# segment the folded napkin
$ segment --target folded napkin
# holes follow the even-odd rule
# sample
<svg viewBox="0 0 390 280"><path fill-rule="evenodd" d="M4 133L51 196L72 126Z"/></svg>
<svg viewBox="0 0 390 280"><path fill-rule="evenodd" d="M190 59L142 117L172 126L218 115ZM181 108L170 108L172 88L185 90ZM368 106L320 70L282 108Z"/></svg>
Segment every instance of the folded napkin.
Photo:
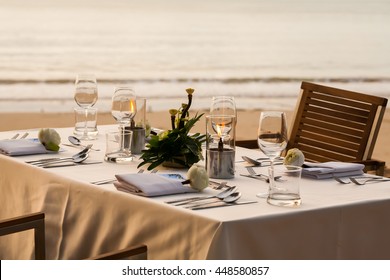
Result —
<svg viewBox="0 0 390 280"><path fill-rule="evenodd" d="M337 162L313 163L309 163L305 162L304 167L302 170L302 176L317 179L326 179L331 178L335 176L340 177L356 176L364 174L363 170L365 166L362 164L355 163Z"/></svg>
<svg viewBox="0 0 390 280"><path fill-rule="evenodd" d="M47 150L46 149L41 143L40 143L38 139L9 139L5 140L0 140L0 153L5 154L11 156L29 155L38 154L43 154L51 152Z"/></svg>
<svg viewBox="0 0 390 280"><path fill-rule="evenodd" d="M185 193L198 192L187 185L182 184L183 179L174 179L163 176L156 174L152 174L139 173L135 174L125 174L115 175L118 181L113 183L118 190L142 196L150 197L157 196Z"/></svg>

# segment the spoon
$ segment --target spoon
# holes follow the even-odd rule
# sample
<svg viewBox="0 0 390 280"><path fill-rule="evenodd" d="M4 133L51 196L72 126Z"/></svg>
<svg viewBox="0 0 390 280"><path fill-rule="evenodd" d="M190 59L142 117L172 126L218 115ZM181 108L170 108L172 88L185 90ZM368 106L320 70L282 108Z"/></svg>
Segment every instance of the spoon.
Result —
<svg viewBox="0 0 390 280"><path fill-rule="evenodd" d="M186 204L201 200L215 198L222 199L230 195L236 191L238 189L235 186L228 189L226 189L217 194L218 195L206 196L207 197L202 196L187 198L176 200L170 201L165 202L169 204L174 204L177 206Z"/></svg>
<svg viewBox="0 0 390 280"><path fill-rule="evenodd" d="M52 162L60 160L66 160L64 159L71 160L72 160L79 157L79 156L84 154L88 154L91 148L92 144L88 144L84 149L70 157L58 158L46 158L37 160L27 161L26 162L26 163L35 164L39 164L47 162Z"/></svg>
<svg viewBox="0 0 390 280"><path fill-rule="evenodd" d="M192 208L206 205L211 204L222 201L223 202L228 203L232 203L236 201L241 197L241 193L239 192L234 192L229 195L221 199L214 200L209 202L193 204L190 205L185 207L186 208Z"/></svg>
<svg viewBox="0 0 390 280"><path fill-rule="evenodd" d="M68 138L69 142L76 146L85 147L87 146L81 144L81 140L74 136L69 136ZM95 149L91 148L91 150L97 151L101 151L99 149Z"/></svg>
<svg viewBox="0 0 390 280"><path fill-rule="evenodd" d="M38 164L36 164L36 166L45 167L49 165L55 165L55 164L67 162L80 163L84 161L89 157L89 153L84 153L77 156L73 156L72 158L67 158L59 160L43 162Z"/></svg>

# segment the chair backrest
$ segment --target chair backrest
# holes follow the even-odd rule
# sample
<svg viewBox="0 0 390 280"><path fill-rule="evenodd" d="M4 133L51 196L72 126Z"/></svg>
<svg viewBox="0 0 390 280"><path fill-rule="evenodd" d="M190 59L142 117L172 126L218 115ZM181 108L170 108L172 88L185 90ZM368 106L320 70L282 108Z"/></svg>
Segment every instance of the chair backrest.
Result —
<svg viewBox="0 0 390 280"><path fill-rule="evenodd" d="M294 148L298 148L305 154L305 158L309 161L319 162L332 161L358 161L371 159L374 147L385 111L387 103L387 99L381 97L350 91L325 86L306 82L302 82L301 89L301 95L297 105L290 133L289 142L287 149Z"/></svg>
<svg viewBox="0 0 390 280"><path fill-rule="evenodd" d="M45 223L44 221L45 217L44 213L39 212L35 213L0 221L0 236L2 236L15 233L33 229L34 231L35 253L35 260L45 260Z"/></svg>
<svg viewBox="0 0 390 280"><path fill-rule="evenodd" d="M46 256L45 251L46 251L45 242L45 214L41 212L16 217L0 221L0 236L11 234L28 230L34 229L35 255L35 260L44 260ZM115 260L126 259L147 260L147 245L139 245L137 246L133 246L118 250L109 252L95 256L88 259L95 260Z"/></svg>

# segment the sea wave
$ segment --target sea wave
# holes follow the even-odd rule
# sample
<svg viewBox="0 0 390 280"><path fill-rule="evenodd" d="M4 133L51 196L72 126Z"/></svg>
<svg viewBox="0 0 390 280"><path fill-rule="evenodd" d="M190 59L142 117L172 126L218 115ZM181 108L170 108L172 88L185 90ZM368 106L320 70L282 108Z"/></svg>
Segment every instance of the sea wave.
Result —
<svg viewBox="0 0 390 280"><path fill-rule="evenodd" d="M302 77L251 77L229 78L186 78L163 78L155 79L151 78L129 79L112 79L100 78L97 82L107 84L132 84L145 83L149 84L160 83L211 83L232 84L259 83L284 83L305 81L333 83L367 83L390 82L390 77L341 77L343 78L335 77L314 78ZM73 84L75 79L0 79L0 85L19 84Z"/></svg>
<svg viewBox="0 0 390 280"><path fill-rule="evenodd" d="M288 78L279 77L275 78L219 78L201 79L197 78L169 79L125 79L98 79L99 97L96 106L102 111L110 111L112 95L117 85L127 84L133 86L137 95L148 98L148 107L150 111L162 111L177 106L186 101L185 88L191 87L195 88L195 97L192 108L197 109L208 109L212 96L223 95L235 96L237 109L278 109L289 110L293 109L300 91L300 85L302 81L307 81L364 93L390 98L390 78L313 78L309 79L299 78ZM0 80L0 112L12 112L16 111L33 112L71 112L76 105L73 98L74 81L65 79L53 79L49 80Z"/></svg>

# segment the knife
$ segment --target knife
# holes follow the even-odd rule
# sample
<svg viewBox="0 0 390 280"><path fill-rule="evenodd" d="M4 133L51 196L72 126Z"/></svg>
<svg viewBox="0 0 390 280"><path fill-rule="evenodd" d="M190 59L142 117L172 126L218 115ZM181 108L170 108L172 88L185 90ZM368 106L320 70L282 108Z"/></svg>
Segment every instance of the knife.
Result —
<svg viewBox="0 0 390 280"><path fill-rule="evenodd" d="M221 201L222 202L217 202L210 205L198 206L193 207L187 209L195 210L199 210L213 208L229 206L240 205L256 203L259 201L241 201L233 203L228 203Z"/></svg>
<svg viewBox="0 0 390 280"><path fill-rule="evenodd" d="M40 167L47 168L63 167L74 166L86 165L93 164L99 164L104 162L98 161L94 161L94 162L76 163L49 163L45 165L44 165Z"/></svg>
<svg viewBox="0 0 390 280"><path fill-rule="evenodd" d="M239 175L242 176L247 177L260 180L264 181L269 182L269 179L262 176L253 175L241 174Z"/></svg>

